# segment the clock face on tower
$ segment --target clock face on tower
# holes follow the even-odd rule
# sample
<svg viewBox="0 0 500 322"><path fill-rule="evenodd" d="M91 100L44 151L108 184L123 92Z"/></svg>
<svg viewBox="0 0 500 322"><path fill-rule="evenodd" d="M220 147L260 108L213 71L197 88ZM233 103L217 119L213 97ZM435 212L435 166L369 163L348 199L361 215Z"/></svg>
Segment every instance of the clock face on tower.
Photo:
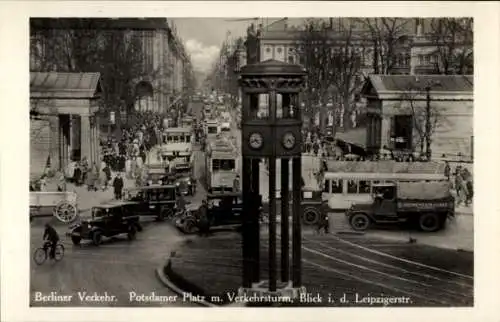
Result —
<svg viewBox="0 0 500 322"><path fill-rule="evenodd" d="M283 147L289 150L294 148L296 143L296 139L294 134L291 132L287 132L283 135L282 139L282 143Z"/></svg>
<svg viewBox="0 0 500 322"><path fill-rule="evenodd" d="M260 149L263 145L263 137L261 133L255 132L249 136L249 146L253 149Z"/></svg>

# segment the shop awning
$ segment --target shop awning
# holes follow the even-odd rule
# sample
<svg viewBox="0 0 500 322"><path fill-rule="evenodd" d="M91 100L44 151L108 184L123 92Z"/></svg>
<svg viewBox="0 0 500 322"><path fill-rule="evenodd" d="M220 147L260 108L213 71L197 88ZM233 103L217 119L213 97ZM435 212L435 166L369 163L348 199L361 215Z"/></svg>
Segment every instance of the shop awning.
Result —
<svg viewBox="0 0 500 322"><path fill-rule="evenodd" d="M364 149L366 148L367 132L366 128L357 128L344 132L337 132L335 136L336 140L341 141L344 143L347 143L361 148Z"/></svg>

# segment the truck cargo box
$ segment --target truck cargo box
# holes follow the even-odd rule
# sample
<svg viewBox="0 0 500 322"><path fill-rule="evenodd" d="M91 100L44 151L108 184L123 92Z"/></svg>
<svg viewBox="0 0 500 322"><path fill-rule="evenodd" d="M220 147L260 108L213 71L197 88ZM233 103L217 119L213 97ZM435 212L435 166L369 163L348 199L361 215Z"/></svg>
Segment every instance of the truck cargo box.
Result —
<svg viewBox="0 0 500 322"><path fill-rule="evenodd" d="M449 199L452 195L450 189L450 184L447 182L397 182L398 199L403 200L409 199L412 200L421 200L428 201Z"/></svg>

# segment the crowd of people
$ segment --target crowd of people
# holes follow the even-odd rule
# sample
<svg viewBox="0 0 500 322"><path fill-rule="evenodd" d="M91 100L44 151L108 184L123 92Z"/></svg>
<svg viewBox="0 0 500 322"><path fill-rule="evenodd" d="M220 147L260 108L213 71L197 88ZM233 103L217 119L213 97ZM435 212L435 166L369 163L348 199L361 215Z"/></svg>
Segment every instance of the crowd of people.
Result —
<svg viewBox="0 0 500 322"><path fill-rule="evenodd" d="M146 163L147 155L151 148L160 143L161 139L162 123L164 116L150 111L139 112L134 115L134 121L132 126L123 126L119 135L111 135L100 140L100 154L102 157L101 162L89 162L88 158L84 156L79 160L75 160L71 161L63 172L56 175L57 187L57 191L66 191L66 183L69 182L77 186L86 186L89 191L107 190L111 186L120 186L120 182L115 185L115 179L117 175L113 176L114 173L125 173L127 178L139 181L143 181L144 177L144 164ZM47 182L50 176L47 169L45 174L30 183L30 191L45 191L52 188L47 188ZM118 181L122 180L121 175Z"/></svg>

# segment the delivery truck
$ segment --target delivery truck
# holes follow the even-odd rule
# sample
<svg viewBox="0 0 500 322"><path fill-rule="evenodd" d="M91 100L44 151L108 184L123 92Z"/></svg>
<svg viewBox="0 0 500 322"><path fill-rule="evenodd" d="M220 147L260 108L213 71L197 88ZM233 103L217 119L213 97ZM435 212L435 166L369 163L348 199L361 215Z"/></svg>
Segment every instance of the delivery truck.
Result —
<svg viewBox="0 0 500 322"><path fill-rule="evenodd" d="M455 201L450 191L449 182L387 182L373 185L373 192L371 201L363 203L354 203L346 212L347 218L352 228L357 231L363 231L368 229L371 225L378 224L390 224L407 223L416 225L421 230L427 232L433 232L445 228L447 217L454 217L454 211Z"/></svg>

